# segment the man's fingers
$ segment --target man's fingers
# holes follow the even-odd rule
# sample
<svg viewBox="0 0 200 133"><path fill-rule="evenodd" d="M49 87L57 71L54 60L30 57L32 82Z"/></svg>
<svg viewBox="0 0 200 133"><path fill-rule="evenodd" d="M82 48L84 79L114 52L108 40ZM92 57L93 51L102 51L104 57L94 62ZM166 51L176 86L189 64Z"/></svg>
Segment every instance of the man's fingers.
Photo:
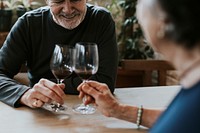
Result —
<svg viewBox="0 0 200 133"><path fill-rule="evenodd" d="M48 97L44 95L39 92L36 94L35 93L35 98L45 103L47 103L51 102L51 99Z"/></svg>
<svg viewBox="0 0 200 133"><path fill-rule="evenodd" d="M59 84L59 85L54 83L54 82L44 79L40 79L42 80L38 81L46 87L50 89L55 92L58 96L63 97L64 97L65 93L64 94L63 88L60 87L63 87L63 84Z"/></svg>
<svg viewBox="0 0 200 133"><path fill-rule="evenodd" d="M42 107L43 106L44 102L40 101L42 100L34 99L32 103L32 107L35 108Z"/></svg>
<svg viewBox="0 0 200 133"><path fill-rule="evenodd" d="M63 98L53 91L51 91L53 90L46 87L45 86L40 84L36 84L34 87L34 89L43 95L49 98L49 99L53 99L52 100L57 102L63 104L64 100L63 102Z"/></svg>
<svg viewBox="0 0 200 133"><path fill-rule="evenodd" d="M57 84L63 91L65 88L65 84L63 83L59 84Z"/></svg>

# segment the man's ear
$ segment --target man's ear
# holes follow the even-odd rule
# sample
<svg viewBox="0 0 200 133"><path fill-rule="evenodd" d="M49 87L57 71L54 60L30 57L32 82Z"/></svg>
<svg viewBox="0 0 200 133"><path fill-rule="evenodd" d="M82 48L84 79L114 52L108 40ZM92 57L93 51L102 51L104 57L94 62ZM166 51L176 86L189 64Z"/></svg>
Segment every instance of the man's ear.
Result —
<svg viewBox="0 0 200 133"><path fill-rule="evenodd" d="M157 34L157 37L160 39L162 39L167 36L172 32L173 32L174 28L174 26L171 22L170 19L169 19L165 17L161 18L157 21L159 21L159 25L158 23L159 26Z"/></svg>
<svg viewBox="0 0 200 133"><path fill-rule="evenodd" d="M165 22L164 24L162 20L161 22L159 22L158 26L158 30L156 34L157 34L157 38L162 39L165 37Z"/></svg>

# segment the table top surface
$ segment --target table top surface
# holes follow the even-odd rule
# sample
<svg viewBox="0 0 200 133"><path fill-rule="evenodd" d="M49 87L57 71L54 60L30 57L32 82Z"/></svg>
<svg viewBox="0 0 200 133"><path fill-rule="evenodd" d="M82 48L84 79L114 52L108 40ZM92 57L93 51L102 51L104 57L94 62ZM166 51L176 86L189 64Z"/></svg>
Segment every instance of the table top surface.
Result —
<svg viewBox="0 0 200 133"><path fill-rule="evenodd" d="M52 113L43 109L33 109L26 107L14 108L7 105L1 102L0 103L0 132L5 133L22 133L26 132L27 133L145 133L149 130L145 129L137 130L137 126L135 124L121 120L113 118L109 118L104 116L99 112L97 110L94 114L88 115L84 115L78 114L72 111L72 106L82 102L76 95L66 95L65 102L69 107L68 111L68 115L60 115ZM162 86L158 87L145 87L123 88L119 89L119 88L115 90L115 95L118 100L122 103L137 106L142 105L149 108L162 108L167 106L180 89L180 86Z"/></svg>

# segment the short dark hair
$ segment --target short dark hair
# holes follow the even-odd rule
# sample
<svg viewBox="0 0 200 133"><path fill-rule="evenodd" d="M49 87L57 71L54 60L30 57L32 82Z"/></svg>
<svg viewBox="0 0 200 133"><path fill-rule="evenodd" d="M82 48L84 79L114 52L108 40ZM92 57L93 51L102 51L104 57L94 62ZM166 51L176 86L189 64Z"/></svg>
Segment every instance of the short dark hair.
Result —
<svg viewBox="0 0 200 133"><path fill-rule="evenodd" d="M157 0L162 9L165 11L170 22L173 26L174 28L166 33L167 37L169 37L175 41L183 45L187 48L191 48L195 47L200 40L200 1L198 0Z"/></svg>

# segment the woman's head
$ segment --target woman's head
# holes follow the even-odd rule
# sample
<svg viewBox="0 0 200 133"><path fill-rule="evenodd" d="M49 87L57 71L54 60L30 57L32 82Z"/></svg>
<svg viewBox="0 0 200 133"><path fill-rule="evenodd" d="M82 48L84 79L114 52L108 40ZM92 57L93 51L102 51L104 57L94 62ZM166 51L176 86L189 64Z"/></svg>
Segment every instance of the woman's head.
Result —
<svg viewBox="0 0 200 133"><path fill-rule="evenodd" d="M189 48L195 47L200 40L200 6L199 8L200 3L199 0L138 0L137 12L138 18L140 22L145 34L147 38L152 44L156 45L164 40L167 40L175 42L177 44L183 45L184 47Z"/></svg>

